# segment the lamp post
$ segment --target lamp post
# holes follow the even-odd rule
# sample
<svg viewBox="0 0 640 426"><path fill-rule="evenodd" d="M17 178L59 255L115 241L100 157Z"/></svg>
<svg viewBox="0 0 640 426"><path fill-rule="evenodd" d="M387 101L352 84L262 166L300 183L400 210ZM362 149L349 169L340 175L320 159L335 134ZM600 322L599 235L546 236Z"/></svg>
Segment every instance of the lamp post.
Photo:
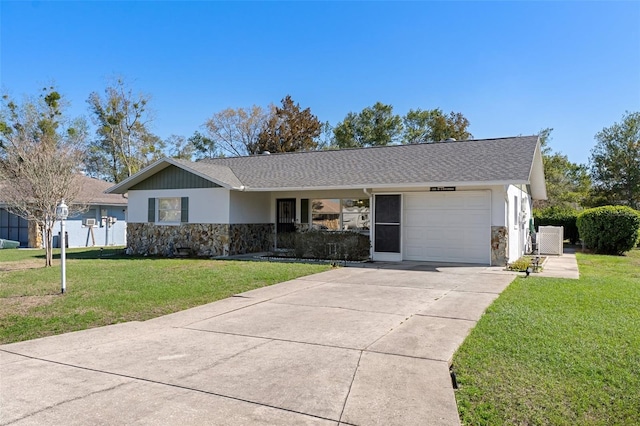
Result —
<svg viewBox="0 0 640 426"><path fill-rule="evenodd" d="M56 208L56 216L61 222L61 234L60 238L61 256L61 293L64 294L66 290L66 255L65 250L66 246L65 225L65 221L68 216L68 207L65 203L63 198L61 202Z"/></svg>

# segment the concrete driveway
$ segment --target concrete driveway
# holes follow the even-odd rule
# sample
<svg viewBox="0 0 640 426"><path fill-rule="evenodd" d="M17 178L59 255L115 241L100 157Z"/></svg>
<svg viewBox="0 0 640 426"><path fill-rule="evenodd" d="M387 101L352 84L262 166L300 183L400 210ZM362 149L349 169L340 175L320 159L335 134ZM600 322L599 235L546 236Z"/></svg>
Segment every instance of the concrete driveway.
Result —
<svg viewBox="0 0 640 426"><path fill-rule="evenodd" d="M14 344L0 346L0 424L30 425L138 424L279 425L296 424L323 425L457 425L459 421L448 366L453 353L488 306L516 275L496 272L493 268L405 262L401 264L374 263L363 267L341 268L237 295L221 301L144 322L132 322Z"/></svg>

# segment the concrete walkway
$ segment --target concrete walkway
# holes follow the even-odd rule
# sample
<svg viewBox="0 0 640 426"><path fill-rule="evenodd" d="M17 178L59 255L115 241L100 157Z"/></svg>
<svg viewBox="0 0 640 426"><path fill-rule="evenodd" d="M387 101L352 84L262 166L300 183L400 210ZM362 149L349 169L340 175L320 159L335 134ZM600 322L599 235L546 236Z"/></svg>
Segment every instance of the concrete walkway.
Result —
<svg viewBox="0 0 640 426"><path fill-rule="evenodd" d="M456 403L448 369L452 355L491 302L506 288L516 275L497 268L412 262L376 263L338 269L243 293L231 298L144 322L131 322L20 343L0 346L0 424L24 425L140 424L275 425L301 424L318 425L459 425ZM561 258L549 258L541 276L578 274L574 255L566 254Z"/></svg>
<svg viewBox="0 0 640 426"><path fill-rule="evenodd" d="M538 275L544 277L579 279L579 271L576 257L575 250L565 248L564 252L562 256L547 256L547 260L543 266L543 270Z"/></svg>

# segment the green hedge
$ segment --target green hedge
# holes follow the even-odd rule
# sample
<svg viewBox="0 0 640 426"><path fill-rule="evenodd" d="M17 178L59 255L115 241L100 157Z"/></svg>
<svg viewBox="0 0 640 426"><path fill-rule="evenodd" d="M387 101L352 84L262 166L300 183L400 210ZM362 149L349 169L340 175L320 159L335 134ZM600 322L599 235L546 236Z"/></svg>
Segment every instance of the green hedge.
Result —
<svg viewBox="0 0 640 426"><path fill-rule="evenodd" d="M370 255L370 238L366 235L351 231L337 231L307 230L309 231L298 232L281 235L279 239L279 247L287 247L287 255L291 257L306 259L339 260L358 261L369 259Z"/></svg>
<svg viewBox="0 0 640 426"><path fill-rule="evenodd" d="M604 206L590 209L584 211L578 216L577 223L581 237L587 248L594 250L596 253L609 254L621 254L632 249L638 242L638 238L640 231L640 213L632 208L624 206Z"/></svg>
<svg viewBox="0 0 640 426"><path fill-rule="evenodd" d="M539 226L560 226L564 227L564 235L565 239L569 239L572 244L576 244L580 238L576 221L578 216L578 211L573 209L553 207L549 207L544 209L534 209L533 212L535 228L537 233Z"/></svg>

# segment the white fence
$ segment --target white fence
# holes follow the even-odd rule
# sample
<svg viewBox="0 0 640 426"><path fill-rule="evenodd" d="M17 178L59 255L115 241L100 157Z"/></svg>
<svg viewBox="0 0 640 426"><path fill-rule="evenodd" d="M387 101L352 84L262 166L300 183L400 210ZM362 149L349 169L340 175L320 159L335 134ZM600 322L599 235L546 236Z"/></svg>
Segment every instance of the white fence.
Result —
<svg viewBox="0 0 640 426"><path fill-rule="evenodd" d="M540 226L537 235L538 250L539 254L552 255L563 255L564 227L544 226Z"/></svg>

